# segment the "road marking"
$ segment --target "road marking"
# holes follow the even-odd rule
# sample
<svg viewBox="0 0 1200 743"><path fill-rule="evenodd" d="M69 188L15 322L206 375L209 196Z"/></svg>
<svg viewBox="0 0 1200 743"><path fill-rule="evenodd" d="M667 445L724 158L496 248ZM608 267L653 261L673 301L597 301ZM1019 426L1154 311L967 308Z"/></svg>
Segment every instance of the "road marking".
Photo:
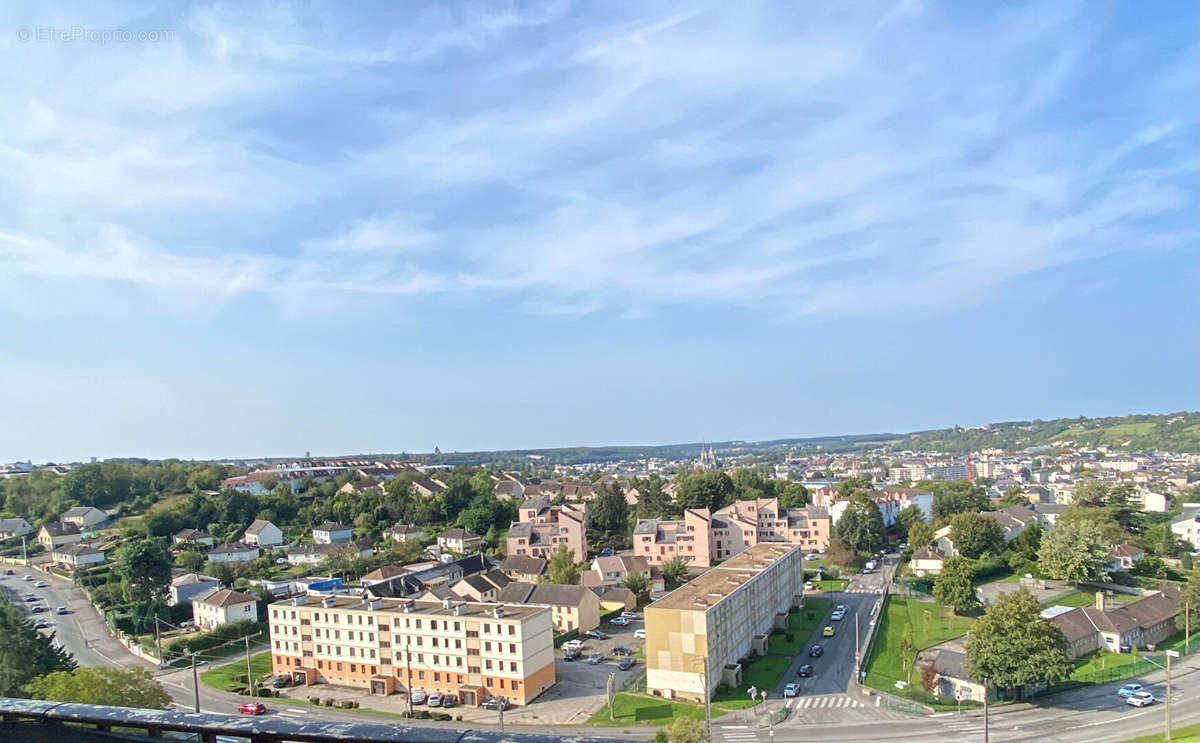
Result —
<svg viewBox="0 0 1200 743"><path fill-rule="evenodd" d="M300 714L307 714L311 711L306 709L292 708L287 708L287 711Z"/></svg>
<svg viewBox="0 0 1200 743"><path fill-rule="evenodd" d="M729 730L743 730L749 727L746 725L722 725L721 728Z"/></svg>

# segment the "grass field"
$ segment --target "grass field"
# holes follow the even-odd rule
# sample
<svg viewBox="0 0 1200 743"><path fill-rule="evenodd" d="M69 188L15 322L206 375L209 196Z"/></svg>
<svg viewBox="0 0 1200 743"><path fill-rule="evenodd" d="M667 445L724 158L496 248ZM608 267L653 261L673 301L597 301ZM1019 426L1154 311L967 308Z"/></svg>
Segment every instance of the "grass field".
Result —
<svg viewBox="0 0 1200 743"><path fill-rule="evenodd" d="M221 690L226 690L231 687L242 687L246 685L236 679L246 674L245 659L203 672L200 677L205 684ZM252 674L256 680L260 680L267 674L271 672L271 652L263 652L251 656L250 661Z"/></svg>
<svg viewBox="0 0 1200 743"><path fill-rule="evenodd" d="M660 698L624 692L619 692L614 697L613 711L615 719L609 719L609 710L607 705L603 706L588 719L588 724L602 726L648 725L667 725L676 717L688 717L703 721L705 712L703 705L668 701ZM712 707L711 714L714 719L727 711L719 707Z"/></svg>
<svg viewBox="0 0 1200 743"><path fill-rule="evenodd" d="M1086 656L1078 659L1074 662L1075 667L1072 673L1072 677L1083 677L1093 674L1098 671L1115 669L1138 662L1139 657L1131 653L1104 653L1094 652Z"/></svg>
<svg viewBox="0 0 1200 743"><path fill-rule="evenodd" d="M1172 743L1200 743L1200 723L1178 728L1172 728ZM1122 742L1125 743L1165 743L1165 736L1161 733L1157 733L1138 737Z"/></svg>
<svg viewBox="0 0 1200 743"><path fill-rule="evenodd" d="M828 592L832 592L843 591L847 586L849 581L844 579L827 579L820 581L816 584L821 591Z"/></svg>
<svg viewBox="0 0 1200 743"><path fill-rule="evenodd" d="M966 633L973 622L972 618L955 616L950 610L935 603L893 596L889 601L880 625L866 666L868 686L893 693L898 693L894 686L896 680L908 680L908 674L917 651ZM907 630L914 647L907 653L901 653L900 643Z"/></svg>

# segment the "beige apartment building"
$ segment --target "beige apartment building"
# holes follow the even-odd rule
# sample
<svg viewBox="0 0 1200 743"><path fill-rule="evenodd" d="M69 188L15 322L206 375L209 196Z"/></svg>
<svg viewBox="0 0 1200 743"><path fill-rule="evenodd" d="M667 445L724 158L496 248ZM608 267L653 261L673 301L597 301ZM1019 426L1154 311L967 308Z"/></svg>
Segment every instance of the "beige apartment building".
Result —
<svg viewBox="0 0 1200 743"><path fill-rule="evenodd" d="M478 705L491 696L505 697L514 704L525 705L555 683L551 610L543 606L510 606L450 600L363 599L341 596L324 598L302 597L271 605L268 612L273 670L305 685L325 683L370 689L371 693L388 695L400 689L456 694L463 705Z"/></svg>
<svg viewBox="0 0 1200 743"><path fill-rule="evenodd" d="M752 546L645 608L644 616L646 639L647 690L651 694L671 699L699 701L709 697L721 683L736 687L742 684L741 659L766 652L767 638L772 631L786 629L789 608L803 604L803 549L796 545L764 543Z"/></svg>
<svg viewBox="0 0 1200 743"><path fill-rule="evenodd" d="M551 505L551 499L546 496L534 496L523 501L518 511L518 522L511 524L506 539L506 555L511 556L529 556L549 559L558 548L558 544L564 544L578 562L587 558L586 528L589 520L588 505L565 503L560 506Z"/></svg>

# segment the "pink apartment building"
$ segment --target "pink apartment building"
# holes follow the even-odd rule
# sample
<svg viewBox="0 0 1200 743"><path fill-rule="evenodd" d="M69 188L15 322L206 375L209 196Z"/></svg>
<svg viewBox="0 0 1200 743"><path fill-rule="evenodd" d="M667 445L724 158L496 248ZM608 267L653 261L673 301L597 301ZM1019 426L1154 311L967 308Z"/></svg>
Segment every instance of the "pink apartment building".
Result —
<svg viewBox="0 0 1200 743"><path fill-rule="evenodd" d="M549 496L534 496L524 500L518 511L518 522L512 524L507 534L506 553L509 557L521 555L549 559L560 543L565 544L578 562L587 558L586 528L589 520L587 504L564 503L560 506L552 506Z"/></svg>

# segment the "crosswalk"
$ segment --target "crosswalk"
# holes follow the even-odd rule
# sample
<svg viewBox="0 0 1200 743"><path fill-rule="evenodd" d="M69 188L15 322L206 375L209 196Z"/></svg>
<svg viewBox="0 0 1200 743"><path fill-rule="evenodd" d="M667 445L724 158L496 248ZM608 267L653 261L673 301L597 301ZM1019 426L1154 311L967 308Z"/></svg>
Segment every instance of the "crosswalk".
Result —
<svg viewBox="0 0 1200 743"><path fill-rule="evenodd" d="M758 732L750 729L744 725L723 725L720 730L721 738L732 743L756 743L760 740Z"/></svg>
<svg viewBox="0 0 1200 743"><path fill-rule="evenodd" d="M863 703L859 700L844 694L835 694L831 695L821 695L789 698L785 703L785 707L796 710L805 709L859 708L864 707Z"/></svg>
<svg viewBox="0 0 1200 743"><path fill-rule="evenodd" d="M296 719L303 718L309 714L310 710L299 708L287 708L279 711L277 714L283 717L288 717Z"/></svg>
<svg viewBox="0 0 1200 743"><path fill-rule="evenodd" d="M884 589L880 588L871 588L859 586L855 586L851 587L848 587L841 592L846 593L857 593L876 594L880 594L884 592Z"/></svg>

